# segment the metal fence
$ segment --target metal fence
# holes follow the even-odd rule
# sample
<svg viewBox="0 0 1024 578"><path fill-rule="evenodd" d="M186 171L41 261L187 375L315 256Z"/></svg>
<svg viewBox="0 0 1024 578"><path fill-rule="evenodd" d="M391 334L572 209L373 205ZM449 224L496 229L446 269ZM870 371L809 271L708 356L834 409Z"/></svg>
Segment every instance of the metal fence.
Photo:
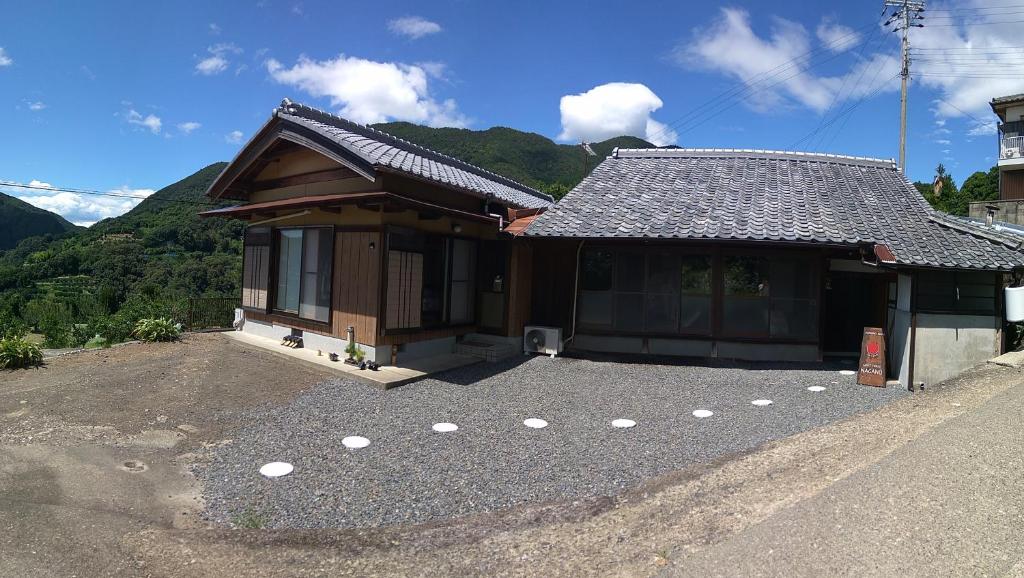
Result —
<svg viewBox="0 0 1024 578"><path fill-rule="evenodd" d="M240 305L240 299L228 297L220 298L189 298L186 310L182 312L180 321L187 330L195 330L221 328L231 328L234 320L234 309Z"/></svg>

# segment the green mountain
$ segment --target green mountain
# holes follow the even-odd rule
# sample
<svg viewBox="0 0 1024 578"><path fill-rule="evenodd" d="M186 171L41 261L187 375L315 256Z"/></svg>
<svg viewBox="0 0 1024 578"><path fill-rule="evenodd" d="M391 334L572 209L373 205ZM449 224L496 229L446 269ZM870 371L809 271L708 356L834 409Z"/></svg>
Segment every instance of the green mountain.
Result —
<svg viewBox="0 0 1024 578"><path fill-rule="evenodd" d="M554 194L558 198L582 180L585 162L588 172L616 148L646 148L655 146L641 138L621 136L590 145L597 156L587 156L580 145L560 145L539 134L524 132L504 127L495 127L481 131L452 128L432 128L404 122L375 124L373 127L398 137L476 165L525 184Z"/></svg>
<svg viewBox="0 0 1024 578"><path fill-rule="evenodd" d="M22 240L29 237L44 235L53 235L57 236L80 229L59 215L36 207L17 198L0 193L0 250L10 249L18 244Z"/></svg>

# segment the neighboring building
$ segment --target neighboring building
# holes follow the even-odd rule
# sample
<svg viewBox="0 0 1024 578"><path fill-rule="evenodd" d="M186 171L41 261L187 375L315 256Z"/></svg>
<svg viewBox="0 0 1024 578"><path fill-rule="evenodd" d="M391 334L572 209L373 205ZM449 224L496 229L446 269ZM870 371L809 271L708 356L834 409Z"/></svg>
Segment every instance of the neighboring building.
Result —
<svg viewBox="0 0 1024 578"><path fill-rule="evenodd" d="M209 211L203 215L248 219L244 243L242 304L245 332L273 338L302 333L306 346L336 352L345 350L349 326L368 359L389 365L452 350L457 337L480 331L518 344L530 305L529 246L498 237L503 226L516 217L534 214L552 204L552 197L493 173L321 111L286 100L216 180L206 194L214 199L244 201L240 206Z"/></svg>
<svg viewBox="0 0 1024 578"><path fill-rule="evenodd" d="M884 327L888 340L891 374L903 383L940 381L1001 352L1003 274L1024 267L1019 238L999 234L934 211L890 160L751 150L642 149L618 150L555 206L535 219L522 235L534 241L534 276L544 282L535 288L533 322L565 327L575 348L600 351L769 360L815 361L829 354L850 355L859 351L863 327Z"/></svg>
<svg viewBox="0 0 1024 578"><path fill-rule="evenodd" d="M1014 224L1024 224L1024 93L992 99L990 106L999 119L998 137L999 201L971 202L969 211L971 217L1004 222Z"/></svg>
<svg viewBox="0 0 1024 578"><path fill-rule="evenodd" d="M546 195L498 175L357 124L286 100L212 185L207 195L245 203L204 213L249 220L244 242L243 331L276 338L301 332L308 347L342 352L350 328L369 359L393 365L470 346L482 338L518 344L526 325L560 326L568 346L577 350L779 361L816 361L830 355L857 356L864 327L882 327L886 332L891 375L905 384L940 381L1002 352L1002 290L1008 273L1024 270L1019 237L933 211L890 160L766 151L678 149L617 150L555 206Z"/></svg>

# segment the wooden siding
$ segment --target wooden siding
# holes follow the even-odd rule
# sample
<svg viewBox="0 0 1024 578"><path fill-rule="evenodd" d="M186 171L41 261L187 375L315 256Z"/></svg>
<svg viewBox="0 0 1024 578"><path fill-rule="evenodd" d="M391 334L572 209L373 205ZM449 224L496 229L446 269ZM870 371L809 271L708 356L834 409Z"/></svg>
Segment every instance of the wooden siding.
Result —
<svg viewBox="0 0 1024 578"><path fill-rule="evenodd" d="M336 234L333 277L332 334L345 339L348 326L354 327L356 341L369 345L376 345L378 337L379 283L381 256L381 236L379 232L340 232Z"/></svg>
<svg viewBox="0 0 1024 578"><path fill-rule="evenodd" d="M533 277L545 281L532 284L531 314L529 324L562 327L567 336L572 323L572 309L575 281L578 241L560 240L539 240L533 243Z"/></svg>
<svg viewBox="0 0 1024 578"><path fill-rule="evenodd" d="M507 278L508 282L508 299L506 335L516 337L522 336L524 327L528 322L531 316L531 310L533 275L533 254L532 247L525 243L515 243L511 248L511 252Z"/></svg>
<svg viewBox="0 0 1024 578"><path fill-rule="evenodd" d="M1024 200L1024 170L1016 171L1003 171L1000 176L1000 200Z"/></svg>
<svg viewBox="0 0 1024 578"><path fill-rule="evenodd" d="M416 328L421 325L422 290L423 284L423 254L402 251L389 250L387 274L386 329L397 329Z"/></svg>

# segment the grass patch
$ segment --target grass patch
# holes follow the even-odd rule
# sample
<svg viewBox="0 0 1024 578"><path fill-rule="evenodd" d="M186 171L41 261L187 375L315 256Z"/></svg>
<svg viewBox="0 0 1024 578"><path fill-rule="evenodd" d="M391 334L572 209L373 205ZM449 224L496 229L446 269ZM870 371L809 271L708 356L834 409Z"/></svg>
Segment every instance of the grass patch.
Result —
<svg viewBox="0 0 1024 578"><path fill-rule="evenodd" d="M231 518L231 524L237 528L250 529L263 529L269 521L269 515L259 511L248 505L242 512L235 513Z"/></svg>

